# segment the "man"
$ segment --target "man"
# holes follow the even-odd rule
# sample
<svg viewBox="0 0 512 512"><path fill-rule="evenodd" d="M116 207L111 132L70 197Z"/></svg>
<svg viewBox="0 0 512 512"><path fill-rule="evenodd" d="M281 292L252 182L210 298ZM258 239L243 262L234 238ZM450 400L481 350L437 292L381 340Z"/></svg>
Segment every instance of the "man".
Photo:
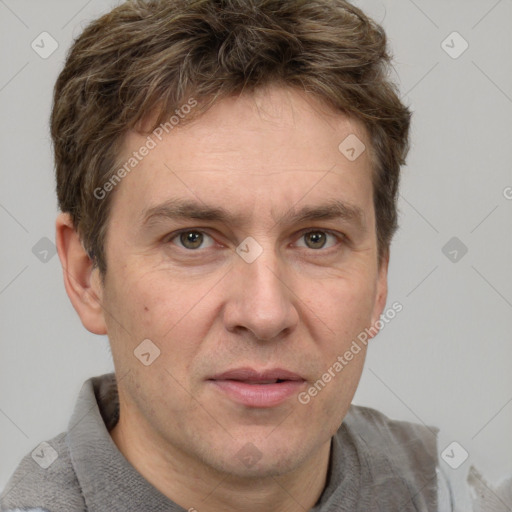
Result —
<svg viewBox="0 0 512 512"><path fill-rule="evenodd" d="M86 330L109 337L116 372L86 381L67 430L23 460L2 495L1 510L94 511L378 511L455 510L469 503L469 495L452 487L438 464L437 429L390 419L370 408L350 406L362 372L367 344L399 304L386 309L389 248L396 225L396 203L400 168L407 156L410 114L384 73L390 59L383 30L346 1L216 0L127 2L88 26L75 42L56 85L51 122L57 172L57 192L61 211L56 223L56 237L66 290Z"/></svg>

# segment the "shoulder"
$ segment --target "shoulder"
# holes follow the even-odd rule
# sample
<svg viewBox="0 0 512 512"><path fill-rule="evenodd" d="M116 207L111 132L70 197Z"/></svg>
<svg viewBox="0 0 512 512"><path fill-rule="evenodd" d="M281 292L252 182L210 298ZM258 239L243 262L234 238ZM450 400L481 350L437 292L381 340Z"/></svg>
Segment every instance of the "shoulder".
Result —
<svg viewBox="0 0 512 512"><path fill-rule="evenodd" d="M435 427L403 421L393 420L375 409L352 405L343 422L346 432L357 447L362 460L374 467L386 468L389 473L398 474L402 478L419 483L421 488L422 481L434 491L433 484L437 488L436 511L441 512L503 512L511 510L508 504L512 503L512 475L508 475L498 486L487 481L471 462L469 457L454 465L442 455L449 449L451 454L444 456L452 458L456 449L464 453L464 448L458 443L451 449L454 442L448 433ZM434 498L431 492L429 499Z"/></svg>
<svg viewBox="0 0 512 512"><path fill-rule="evenodd" d="M430 451L434 459L437 455L437 436L439 429L435 427L406 421L391 419L380 411L367 407L352 405L351 406L343 422L347 429L356 435L368 445L378 445L382 447L381 443L385 441L391 443L388 448L398 444L405 449L409 444L413 448L423 445L426 450Z"/></svg>
<svg viewBox="0 0 512 512"><path fill-rule="evenodd" d="M20 509L24 512L61 512L76 512L85 510L85 503L72 464L66 440L66 433L61 433L48 441L41 443L23 458L14 472L0 497L0 511L7 512L16 512Z"/></svg>
<svg viewBox="0 0 512 512"><path fill-rule="evenodd" d="M437 457L436 430L431 431L427 426L393 420L377 410L366 407L351 405L331 443L329 486L320 506L316 510L331 510L346 509L413 512L437 512L437 480L436 469Z"/></svg>
<svg viewBox="0 0 512 512"><path fill-rule="evenodd" d="M361 463L371 468L378 468L386 478L384 468L404 478L417 480L432 485L436 479L436 466L438 462L438 455L437 436L439 429L430 426L404 421L391 419L381 412L368 407L351 405L339 431L341 435L350 439L357 449Z"/></svg>
<svg viewBox="0 0 512 512"><path fill-rule="evenodd" d="M436 509L438 480L437 471L437 428L415 423L390 419L384 414L372 408L352 405L343 421L338 435L354 445L362 473L366 475L366 484L371 488L368 492L374 496L390 499L392 504L405 501L404 510L409 510L412 503L419 510L432 510Z"/></svg>

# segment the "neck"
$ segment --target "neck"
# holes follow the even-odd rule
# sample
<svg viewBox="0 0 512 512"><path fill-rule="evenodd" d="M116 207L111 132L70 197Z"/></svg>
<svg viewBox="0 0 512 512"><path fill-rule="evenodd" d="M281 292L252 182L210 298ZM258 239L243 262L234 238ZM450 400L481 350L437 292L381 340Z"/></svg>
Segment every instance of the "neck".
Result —
<svg viewBox="0 0 512 512"><path fill-rule="evenodd" d="M166 444L163 449L162 441L152 438L148 429L140 426L139 422L130 420L122 414L119 421L109 434L120 451L135 469L152 485L172 501L190 512L237 512L241 510L252 512L305 512L314 507L325 487L327 476L331 443L330 439L297 469L283 475L249 478L219 472L190 457L178 448Z"/></svg>

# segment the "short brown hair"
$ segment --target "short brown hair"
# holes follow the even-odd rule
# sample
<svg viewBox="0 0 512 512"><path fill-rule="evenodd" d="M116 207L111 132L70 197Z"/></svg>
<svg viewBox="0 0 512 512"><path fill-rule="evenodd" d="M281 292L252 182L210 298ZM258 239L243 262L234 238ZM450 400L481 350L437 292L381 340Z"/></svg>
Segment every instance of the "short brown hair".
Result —
<svg viewBox="0 0 512 512"><path fill-rule="evenodd" d="M400 171L409 149L410 112L400 101L396 87L388 78L391 59L384 30L356 7L343 0L135 0L126 2L87 26L71 47L65 65L55 85L51 125L56 167L57 195L61 211L69 213L85 248L104 278L107 269L104 247L112 193L100 201L93 192L110 180L116 170L119 149L129 129L140 131L141 122L157 112L153 130L193 95L201 104L185 120L191 120L222 98L274 83L299 88L313 95L335 110L355 117L363 122L369 135L374 162L373 188L380 262L397 228L397 200Z"/></svg>

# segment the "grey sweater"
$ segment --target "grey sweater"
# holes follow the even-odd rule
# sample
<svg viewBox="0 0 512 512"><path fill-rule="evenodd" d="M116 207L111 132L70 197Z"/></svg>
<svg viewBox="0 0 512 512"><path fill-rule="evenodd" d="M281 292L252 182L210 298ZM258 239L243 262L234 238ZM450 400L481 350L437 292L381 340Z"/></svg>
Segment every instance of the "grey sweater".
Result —
<svg viewBox="0 0 512 512"><path fill-rule="evenodd" d="M187 512L155 488L126 460L109 435L119 418L119 404L114 373L86 380L80 393L67 431L40 445L23 459L9 481L0 499L0 511L29 510L42 510L52 512L135 512L148 511ZM399 512L434 512L438 510L437 429L411 423L391 420L376 410L352 405L341 426L331 442L331 451L327 482L322 494L311 512Z"/></svg>

